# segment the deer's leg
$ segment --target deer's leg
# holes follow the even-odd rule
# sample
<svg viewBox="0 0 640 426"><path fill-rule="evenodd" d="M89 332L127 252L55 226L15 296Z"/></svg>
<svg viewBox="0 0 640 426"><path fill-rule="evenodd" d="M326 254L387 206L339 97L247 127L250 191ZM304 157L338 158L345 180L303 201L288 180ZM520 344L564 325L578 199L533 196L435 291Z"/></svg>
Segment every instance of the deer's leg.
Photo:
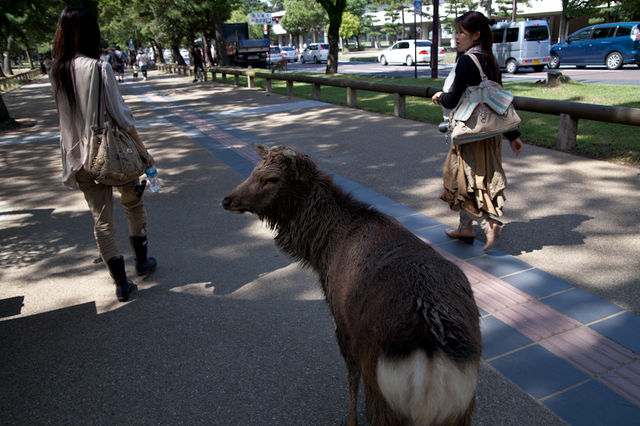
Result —
<svg viewBox="0 0 640 426"><path fill-rule="evenodd" d="M361 374L360 370L358 366L351 357L345 357L345 363L346 361L348 379L349 393L349 411L347 419L347 426L355 426L358 424L357 419L357 409L358 391L360 382Z"/></svg>
<svg viewBox="0 0 640 426"><path fill-rule="evenodd" d="M353 358L349 349L349 342L336 323L336 335L340 350L346 365L347 371L347 376L349 391L349 409L346 424L346 426L357 426L357 404L358 392L361 375L360 369L357 363Z"/></svg>

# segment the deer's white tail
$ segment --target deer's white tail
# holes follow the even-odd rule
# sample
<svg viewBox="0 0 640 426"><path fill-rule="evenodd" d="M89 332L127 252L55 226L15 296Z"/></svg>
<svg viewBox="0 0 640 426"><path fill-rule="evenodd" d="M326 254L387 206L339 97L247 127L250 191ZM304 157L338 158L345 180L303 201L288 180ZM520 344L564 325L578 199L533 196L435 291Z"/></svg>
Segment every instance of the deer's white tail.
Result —
<svg viewBox="0 0 640 426"><path fill-rule="evenodd" d="M413 424L424 424L439 423L451 418L455 418L466 411L475 395L478 372L478 363L458 364L441 353L429 358L423 350L417 350L404 359L387 359L383 357L378 359L377 370L377 379L380 390L391 407L411 420Z"/></svg>

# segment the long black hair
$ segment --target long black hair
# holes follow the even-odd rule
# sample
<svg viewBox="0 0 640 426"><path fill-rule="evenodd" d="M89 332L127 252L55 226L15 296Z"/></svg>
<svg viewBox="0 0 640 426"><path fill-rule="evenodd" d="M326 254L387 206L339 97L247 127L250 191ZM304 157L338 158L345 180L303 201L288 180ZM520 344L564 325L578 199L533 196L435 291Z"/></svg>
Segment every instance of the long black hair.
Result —
<svg viewBox="0 0 640 426"><path fill-rule="evenodd" d="M479 47L484 54L478 57L485 73L489 79L501 83L501 75L498 63L492 51L493 37L491 27L496 21L488 18L480 12L474 11L469 11L456 18L454 22L455 28L459 27L471 34L480 33L480 38L476 41L475 46Z"/></svg>
<svg viewBox="0 0 640 426"><path fill-rule="evenodd" d="M73 111L76 106L75 92L72 77L73 71L73 59L79 54L99 60L101 47L101 37L97 19L91 11L83 7L69 6L62 11L58 20L54 46L55 60L52 67L52 75L55 86L56 97L63 91L66 96Z"/></svg>

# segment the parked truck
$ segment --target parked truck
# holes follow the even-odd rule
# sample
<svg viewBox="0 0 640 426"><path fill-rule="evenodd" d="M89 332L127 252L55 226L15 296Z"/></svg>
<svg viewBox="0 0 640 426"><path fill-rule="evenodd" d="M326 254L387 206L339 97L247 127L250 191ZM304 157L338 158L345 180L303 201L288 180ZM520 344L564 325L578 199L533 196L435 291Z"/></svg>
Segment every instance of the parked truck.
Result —
<svg viewBox="0 0 640 426"><path fill-rule="evenodd" d="M246 67L250 66L260 68L266 68L269 51L269 39L250 39L248 23L232 23L223 25L223 33L225 41L227 54L231 65L236 66Z"/></svg>

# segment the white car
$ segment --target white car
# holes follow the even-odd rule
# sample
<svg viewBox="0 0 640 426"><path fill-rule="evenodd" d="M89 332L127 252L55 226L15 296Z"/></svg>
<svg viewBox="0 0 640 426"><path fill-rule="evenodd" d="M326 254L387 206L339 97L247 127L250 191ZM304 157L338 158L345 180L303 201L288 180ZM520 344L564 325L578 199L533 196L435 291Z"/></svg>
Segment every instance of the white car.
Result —
<svg viewBox="0 0 640 426"><path fill-rule="evenodd" d="M400 40L387 49L380 53L378 57L379 62L383 65L394 63L405 64L411 67L415 63L430 63L430 55L432 43L430 40L416 40L414 45L414 40ZM438 50L438 62L443 61L445 56L445 49L441 47Z"/></svg>
<svg viewBox="0 0 640 426"><path fill-rule="evenodd" d="M180 48L179 51L186 64L189 65L190 63L190 59L189 52L188 50L184 48ZM166 48L164 49L163 50L163 56L165 60L166 63L170 63L172 60L172 53L171 49Z"/></svg>
<svg viewBox="0 0 640 426"><path fill-rule="evenodd" d="M324 61L325 63L328 59L328 43L312 43L307 46L300 54L300 61L303 63L309 62L318 63Z"/></svg>

